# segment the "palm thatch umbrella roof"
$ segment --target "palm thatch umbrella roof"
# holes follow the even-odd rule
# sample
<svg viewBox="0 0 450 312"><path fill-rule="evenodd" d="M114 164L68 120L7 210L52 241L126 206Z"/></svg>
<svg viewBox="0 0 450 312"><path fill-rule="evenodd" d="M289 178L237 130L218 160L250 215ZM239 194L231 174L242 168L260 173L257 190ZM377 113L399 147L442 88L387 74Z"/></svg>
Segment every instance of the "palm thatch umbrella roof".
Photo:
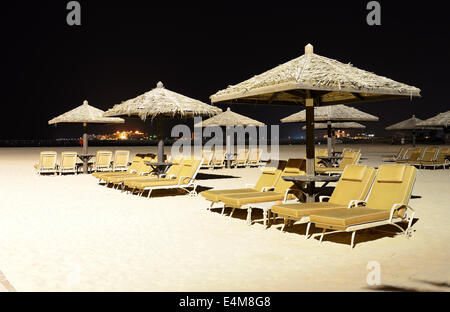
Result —
<svg viewBox="0 0 450 312"><path fill-rule="evenodd" d="M331 126L332 129L364 129L367 127L363 125L355 122L343 122L341 123L332 123ZM325 123L315 123L314 128L319 130L326 129L327 129L327 124ZM305 130L307 126L303 126L302 129Z"/></svg>
<svg viewBox="0 0 450 312"><path fill-rule="evenodd" d="M116 105L112 108L105 112L104 116L129 116L133 115L138 116L145 121L149 115L152 119L158 116L158 160L161 161L164 157L164 145L163 126L163 122L161 117L165 116L170 117L190 117L202 115L212 116L222 112L220 108L213 106L169 90L165 88L162 82L158 82L156 88L134 98Z"/></svg>
<svg viewBox="0 0 450 312"><path fill-rule="evenodd" d="M245 116L231 111L229 107L225 112L223 112L204 121L198 123L193 126L196 127L220 126L264 126L265 124L263 123Z"/></svg>
<svg viewBox="0 0 450 312"><path fill-rule="evenodd" d="M103 117L104 111L94 107L88 104L88 101L84 100L83 104L71 110L48 121L48 124L69 123L116 123L124 123L124 119L115 117Z"/></svg>
<svg viewBox="0 0 450 312"><path fill-rule="evenodd" d="M425 127L423 126L418 126L419 123L423 121L423 120L420 119L415 117L415 115L412 115L412 117L403 121L400 122L392 125L385 128L387 130L413 130L422 129Z"/></svg>
<svg viewBox="0 0 450 312"><path fill-rule="evenodd" d="M213 116L223 111L219 108L169 90L164 87L162 82L158 82L157 87L143 94L116 105L105 113L104 116L128 116L135 115L139 116L142 120L146 120L147 117L154 117L160 115L173 117L177 116L184 117L190 117L198 115L206 115Z"/></svg>
<svg viewBox="0 0 450 312"><path fill-rule="evenodd" d="M397 98L420 97L420 89L370 72L359 69L349 64L345 64L333 59L314 54L312 45L308 44L305 48L305 54L265 72L235 85L229 86L225 89L219 91L210 97L213 103L232 103L297 105L305 103L304 99L309 98L307 90L312 92L314 97L319 97L318 105L344 104Z"/></svg>
<svg viewBox="0 0 450 312"><path fill-rule="evenodd" d="M429 127L427 126L444 127L449 127L450 125L450 110L445 112L444 112L437 115L431 118L425 120L419 123L418 122L418 126L424 126Z"/></svg>
<svg viewBox="0 0 450 312"><path fill-rule="evenodd" d="M308 111L306 121L307 128L306 133L306 171L308 175L314 175L314 136L313 129L314 115L313 110L314 106L322 106L355 103L393 99L420 97L420 89L376 74L359 69L349 64L345 64L335 60L315 54L312 45L308 44L305 48L305 53L301 56L242 82L217 92L210 97L212 103L286 105L304 105ZM307 201L313 200L312 187L308 191Z"/></svg>
<svg viewBox="0 0 450 312"><path fill-rule="evenodd" d="M332 105L334 106L315 107L314 112L314 120L317 121L377 121L380 119L375 116L361 111L355 108L342 105ZM282 123L301 122L306 122L306 109L291 115L280 120Z"/></svg>

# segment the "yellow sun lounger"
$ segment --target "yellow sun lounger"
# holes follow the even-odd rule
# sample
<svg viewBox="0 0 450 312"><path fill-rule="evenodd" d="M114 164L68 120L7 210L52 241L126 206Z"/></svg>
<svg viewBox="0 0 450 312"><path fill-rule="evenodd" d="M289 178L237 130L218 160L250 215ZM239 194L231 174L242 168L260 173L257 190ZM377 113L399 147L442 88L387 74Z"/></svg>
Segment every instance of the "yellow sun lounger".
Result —
<svg viewBox="0 0 450 312"><path fill-rule="evenodd" d="M442 166L445 170L445 166L450 165L450 159L446 158L450 155L450 148L448 147L446 148L440 148L437 153L435 159L430 160L421 158L423 159L420 162L421 169L422 168L428 167L432 167L435 169Z"/></svg>
<svg viewBox="0 0 450 312"><path fill-rule="evenodd" d="M236 209L247 209L247 223L251 224L251 213L253 208L260 208L263 203L273 203L270 205L274 205L276 201L292 199L301 197L302 191L296 188L293 182L286 181L281 177L292 175L300 175L305 174L305 169L306 163L304 159L289 159L284 169L274 187L262 192L257 192L233 194L227 194L221 195L217 198L223 205L222 213L225 208L228 207L232 208L231 217ZM267 210L263 208L263 213L267 213Z"/></svg>
<svg viewBox="0 0 450 312"><path fill-rule="evenodd" d="M422 156L424 152L424 148L422 147L418 147L414 148L410 148L406 153L406 154L403 159L400 159L395 161L396 163L405 164L418 161Z"/></svg>
<svg viewBox="0 0 450 312"><path fill-rule="evenodd" d="M52 173L56 174L58 170L56 162L57 158L57 153L54 151L42 151L40 154L39 163L34 165L35 169L37 170L37 174L48 173Z"/></svg>
<svg viewBox="0 0 450 312"><path fill-rule="evenodd" d="M123 181L129 178L133 178L144 175L149 174L153 171L152 167L145 164L145 162L151 162L155 161L155 156L151 155L152 156L145 156L143 160L140 162L139 167L135 172L129 172L131 173L123 172L118 175L114 175L102 176L102 178L107 184L111 183L117 185L121 184Z"/></svg>
<svg viewBox="0 0 450 312"><path fill-rule="evenodd" d="M127 150L116 150L114 154L113 171L126 171L128 166L128 161L130 152Z"/></svg>
<svg viewBox="0 0 450 312"><path fill-rule="evenodd" d="M214 156L210 167L211 169L216 168L221 168L225 167L225 157L226 151L223 151L217 150L214 152Z"/></svg>
<svg viewBox="0 0 450 312"><path fill-rule="evenodd" d="M200 193L205 199L211 201L210 209L217 203L219 202L219 196L227 194L252 193L257 192L261 192L267 189L273 189L281 174L286 165L286 161L276 161L267 165L262 172L257 182L251 188L250 185L246 185L245 188L230 189L214 190L210 190L204 191Z"/></svg>
<svg viewBox="0 0 450 312"><path fill-rule="evenodd" d="M321 163L321 159L317 158L317 156L328 156L328 150L326 149L317 149L315 152L315 167L323 167L325 166Z"/></svg>
<svg viewBox="0 0 450 312"><path fill-rule="evenodd" d="M231 162L231 166L232 166L236 168L240 167L245 167L247 164L249 153L245 148L241 148L243 149L238 149L235 159Z"/></svg>
<svg viewBox="0 0 450 312"><path fill-rule="evenodd" d="M188 192L190 196L197 195L196 189L197 187L196 176L201 167L203 159L187 159L182 160L182 166L181 170L179 174L176 178L156 178L149 181L139 181L132 185L131 187L139 190L139 194L141 194L147 190L149 191L148 196L149 198L153 190L158 189L182 189ZM187 190L192 187L191 191Z"/></svg>
<svg viewBox="0 0 450 312"><path fill-rule="evenodd" d="M60 174L67 173L76 173L76 168L77 152L62 152L60 161L59 172Z"/></svg>
<svg viewBox="0 0 450 312"><path fill-rule="evenodd" d="M310 222L315 224L316 227L323 229L320 239L321 242L325 234L340 232L351 232L351 248L353 248L355 234L357 230L377 227L383 225L394 225L409 237L414 214L414 211L408 204L415 181L417 170L414 166L397 164L395 165L383 165L379 168L374 182L366 201L355 202L356 205L347 208L313 214L310 217ZM397 222L408 221L406 230L399 226ZM326 233L327 229L334 230Z"/></svg>
<svg viewBox="0 0 450 312"><path fill-rule="evenodd" d="M247 166L252 167L258 167L264 164L261 162L262 152L261 148L251 148L249 152L248 160L247 162Z"/></svg>
<svg viewBox="0 0 450 312"><path fill-rule="evenodd" d="M93 170L96 171L111 171L112 152L110 151L97 151L94 164L93 165Z"/></svg>
<svg viewBox="0 0 450 312"><path fill-rule="evenodd" d="M133 157L132 163L125 172L96 172L92 173L92 177L93 176L100 179L100 181L103 180L102 177L106 177L111 176L111 177L124 175L124 173L134 173L140 170L142 162L144 158L144 155L137 154L134 158Z"/></svg>
<svg viewBox="0 0 450 312"><path fill-rule="evenodd" d="M150 181L154 181L158 178L171 179L176 179L180 174L181 170L183 167L183 160L180 156L172 161L172 164L166 173L160 174L159 176L154 172L149 173L151 174L135 177L130 177L123 180L123 188L127 187L133 190L130 192L134 193L134 190L145 183Z"/></svg>
<svg viewBox="0 0 450 312"><path fill-rule="evenodd" d="M302 223L309 222L306 231L306 238L308 238L310 224L309 215L319 212L345 208L352 205L355 200L360 201L365 199L375 178L376 170L363 165L348 165L345 169L332 194L331 197L325 196L320 197L321 202L305 203L296 203L280 204L272 206L271 212L278 215L278 217L284 218L285 220L282 230L289 221L299 221ZM322 200L327 197L329 198L328 202L323 202Z"/></svg>

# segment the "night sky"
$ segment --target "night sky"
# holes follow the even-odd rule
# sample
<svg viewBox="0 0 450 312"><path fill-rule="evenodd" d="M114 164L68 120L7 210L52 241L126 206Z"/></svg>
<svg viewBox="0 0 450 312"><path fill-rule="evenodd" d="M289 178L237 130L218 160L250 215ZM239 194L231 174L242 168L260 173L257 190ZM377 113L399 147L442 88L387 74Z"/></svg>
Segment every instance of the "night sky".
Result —
<svg viewBox="0 0 450 312"><path fill-rule="evenodd" d="M419 88L423 98L359 104L354 107L380 117L380 122L366 123L369 132L385 135L384 127L415 115L422 120L449 109L448 91L449 53L449 14L438 1L417 2L405 1L381 1L381 26L368 26L366 22L366 1L269 1L174 2L134 1L80 1L82 26L67 26L66 21L66 1L15 1L8 4L2 2L2 49L2 93L3 119L0 139L39 139L80 135L81 127L61 125L56 128L47 124L48 120L81 104L86 99L92 105L104 110L152 89L159 80L169 89L208 103L210 95L228 86L242 81L301 55L307 42L314 45L314 52ZM280 124L278 120L304 108L268 106L233 105L232 110L269 124ZM94 127L91 132L103 133L116 129L152 129L136 119L124 125ZM299 135L301 125L290 124L280 126L282 137Z"/></svg>

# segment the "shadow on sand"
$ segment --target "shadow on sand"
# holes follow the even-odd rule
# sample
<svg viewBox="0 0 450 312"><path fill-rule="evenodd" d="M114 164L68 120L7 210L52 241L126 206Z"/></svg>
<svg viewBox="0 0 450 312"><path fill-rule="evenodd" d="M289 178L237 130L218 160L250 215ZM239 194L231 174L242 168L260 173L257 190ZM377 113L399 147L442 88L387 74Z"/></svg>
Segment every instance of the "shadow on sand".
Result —
<svg viewBox="0 0 450 312"><path fill-rule="evenodd" d="M241 177L235 176L218 174L214 174L206 173L199 172L196 177L196 180L204 180L223 179L228 179L235 178L239 178Z"/></svg>

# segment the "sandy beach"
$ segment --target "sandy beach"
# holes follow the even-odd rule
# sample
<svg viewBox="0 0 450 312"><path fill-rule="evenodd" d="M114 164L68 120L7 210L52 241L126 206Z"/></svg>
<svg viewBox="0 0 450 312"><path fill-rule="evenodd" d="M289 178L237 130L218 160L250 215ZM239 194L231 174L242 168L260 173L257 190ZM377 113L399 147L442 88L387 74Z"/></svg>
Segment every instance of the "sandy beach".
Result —
<svg viewBox="0 0 450 312"><path fill-rule="evenodd" d="M220 211L207 211L208 203L202 196L192 197L174 193L167 197L157 193L150 198L133 195L100 185L92 175L38 176L32 165L38 162L39 152L43 150L75 150L80 152L80 148L1 148L0 156L0 291L8 291L5 280L17 291L276 291L363 291L374 290L366 282L368 262L377 261L380 265L382 285L376 289L395 290L450 291L450 231L448 225L450 214L450 170L419 170L410 205L417 211L412 238L379 233L357 232L355 249L350 249L350 234L346 233L326 236L322 244L315 238L305 240L305 225L295 225L283 233L275 226L265 229L261 222L248 227L245 221L246 212L238 210L232 218L220 215ZM201 188L232 188L255 182L260 172L258 168L240 169L201 170L197 179ZM382 145L356 146L362 149L362 164L377 166L382 164L381 155L396 152L400 146ZM280 159L305 156L305 146L280 146ZM141 152L157 152L155 147L113 148L108 150L129 149L132 155ZM254 211L254 219L261 218L262 212ZM92 146L90 153L100 149ZM385 229L395 231L394 227Z"/></svg>

